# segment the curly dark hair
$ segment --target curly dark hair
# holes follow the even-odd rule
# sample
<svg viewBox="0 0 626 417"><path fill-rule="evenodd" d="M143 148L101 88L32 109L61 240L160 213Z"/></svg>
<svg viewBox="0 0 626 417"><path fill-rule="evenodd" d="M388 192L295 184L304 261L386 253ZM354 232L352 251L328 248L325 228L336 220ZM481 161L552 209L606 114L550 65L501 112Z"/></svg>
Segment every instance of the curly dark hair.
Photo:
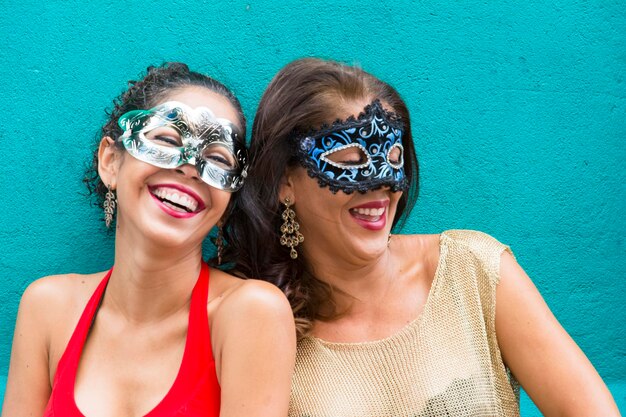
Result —
<svg viewBox="0 0 626 417"><path fill-rule="evenodd" d="M409 183L409 190L399 199L396 216L393 220L393 226L405 221L416 200L418 192L418 164L413 143L408 108L394 88L361 69L336 62L313 58L306 58L292 62L279 71L264 92L255 117L250 148L250 166L246 184L234 198L237 208L228 221L227 239L230 244L225 255L226 261L234 263L233 273L243 276L265 279L281 288L291 303L299 338L310 332L313 320L331 320L340 314L332 304L333 288L312 276L302 256L294 260L279 242L279 232L282 208L279 199L280 183L287 167L298 165L291 142L300 134L333 122L354 102L380 100L401 118L405 127L403 138L405 173Z"/></svg>
<svg viewBox="0 0 626 417"><path fill-rule="evenodd" d="M148 109L157 105L173 92L191 86L203 87L227 98L237 111L241 127L244 134L238 138L245 146L246 121L239 101L231 91L222 83L206 75L190 70L186 64L178 62L167 62L159 66L149 66L141 80L128 80L128 88L114 99L112 110L106 112L108 120L96 136L96 144L91 163L87 169L83 180L90 196L95 196L97 206L102 208L107 187L101 180L98 173L98 146L103 137L117 138L124 133L118 125L118 119L129 110ZM121 142L115 140L115 146L119 149L124 149Z"/></svg>

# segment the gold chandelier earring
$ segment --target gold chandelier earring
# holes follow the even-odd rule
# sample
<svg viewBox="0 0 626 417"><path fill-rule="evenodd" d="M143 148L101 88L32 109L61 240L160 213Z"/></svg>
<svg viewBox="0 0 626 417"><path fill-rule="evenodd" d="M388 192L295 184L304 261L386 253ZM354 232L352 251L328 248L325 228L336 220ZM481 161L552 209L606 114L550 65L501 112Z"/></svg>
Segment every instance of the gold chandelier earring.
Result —
<svg viewBox="0 0 626 417"><path fill-rule="evenodd" d="M291 209L292 204L290 199L286 198L283 203L285 208L282 214L283 223L280 228L281 233L280 240L280 244L290 248L290 258L295 259L299 256L295 248L305 240L299 230L300 226L295 219L295 211Z"/></svg>

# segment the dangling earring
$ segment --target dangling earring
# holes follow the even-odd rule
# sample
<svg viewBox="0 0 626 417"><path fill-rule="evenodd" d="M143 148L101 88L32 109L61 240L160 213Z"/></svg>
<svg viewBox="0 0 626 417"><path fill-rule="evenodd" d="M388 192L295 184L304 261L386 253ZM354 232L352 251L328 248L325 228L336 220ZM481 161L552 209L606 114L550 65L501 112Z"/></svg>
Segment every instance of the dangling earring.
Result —
<svg viewBox="0 0 626 417"><path fill-rule="evenodd" d="M105 224L107 228L110 228L114 217L116 205L116 197L114 193L111 189L110 185L107 185L107 192L105 195L105 199L103 204Z"/></svg>
<svg viewBox="0 0 626 417"><path fill-rule="evenodd" d="M215 242L215 244L217 248L217 253L218 265L221 265L222 261L222 257L224 249L224 245L223 230L221 222L216 226L218 226L218 230Z"/></svg>
<svg viewBox="0 0 626 417"><path fill-rule="evenodd" d="M281 233L280 240L281 245L291 248L290 253L291 258L295 259L299 256L295 248L304 241L304 237L299 231L300 226L295 219L295 212L290 208L292 204L289 198L286 198L284 202L285 208L282 214L282 218L284 221L280 229Z"/></svg>

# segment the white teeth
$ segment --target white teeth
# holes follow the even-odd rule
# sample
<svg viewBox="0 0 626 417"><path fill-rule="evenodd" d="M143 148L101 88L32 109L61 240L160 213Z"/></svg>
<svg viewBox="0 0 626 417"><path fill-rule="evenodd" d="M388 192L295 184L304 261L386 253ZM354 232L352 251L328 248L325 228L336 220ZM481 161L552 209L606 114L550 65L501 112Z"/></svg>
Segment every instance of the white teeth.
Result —
<svg viewBox="0 0 626 417"><path fill-rule="evenodd" d="M385 208L377 208L379 209L373 208L356 208L352 210L361 215L372 216L380 216L385 212Z"/></svg>
<svg viewBox="0 0 626 417"><path fill-rule="evenodd" d="M196 210L198 206L198 202L186 194L179 191L175 191L171 189L167 188L156 188L152 190L153 194L161 199L166 200L175 204L185 207L188 211L192 212Z"/></svg>

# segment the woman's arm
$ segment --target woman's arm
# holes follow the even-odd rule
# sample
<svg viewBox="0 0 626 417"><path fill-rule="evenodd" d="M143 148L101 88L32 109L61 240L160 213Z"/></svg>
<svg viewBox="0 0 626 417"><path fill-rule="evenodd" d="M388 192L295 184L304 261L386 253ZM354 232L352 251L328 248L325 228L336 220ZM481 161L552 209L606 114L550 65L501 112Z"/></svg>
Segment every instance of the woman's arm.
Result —
<svg viewBox="0 0 626 417"><path fill-rule="evenodd" d="M253 280L248 280L227 296L214 320L214 328L219 327L219 377L221 389L221 406L220 417L241 417L270 416L283 417L287 415L291 383L295 359L296 335L293 315L289 304L282 292L276 287L269 283Z"/></svg>
<svg viewBox="0 0 626 417"><path fill-rule="evenodd" d="M30 285L23 294L19 307L13 341L9 372L2 412L2 417L42 416L51 392L48 358L47 324L48 294L49 283L44 280L39 280Z"/></svg>
<svg viewBox="0 0 626 417"><path fill-rule="evenodd" d="M509 253L502 254L500 269L500 280L496 292L496 334L504 361L540 410L546 416L620 416L619 411L609 391L592 365L580 349L558 322L529 278Z"/></svg>

